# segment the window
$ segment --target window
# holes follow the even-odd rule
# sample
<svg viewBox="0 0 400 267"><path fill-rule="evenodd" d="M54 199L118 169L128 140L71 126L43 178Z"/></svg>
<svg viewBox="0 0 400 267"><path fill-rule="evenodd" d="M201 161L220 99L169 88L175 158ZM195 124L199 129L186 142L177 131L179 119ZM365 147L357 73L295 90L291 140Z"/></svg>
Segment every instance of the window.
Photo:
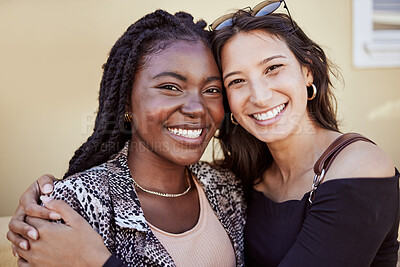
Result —
<svg viewBox="0 0 400 267"><path fill-rule="evenodd" d="M400 0L353 0L353 62L355 66L364 68L371 67L400 67Z"/></svg>

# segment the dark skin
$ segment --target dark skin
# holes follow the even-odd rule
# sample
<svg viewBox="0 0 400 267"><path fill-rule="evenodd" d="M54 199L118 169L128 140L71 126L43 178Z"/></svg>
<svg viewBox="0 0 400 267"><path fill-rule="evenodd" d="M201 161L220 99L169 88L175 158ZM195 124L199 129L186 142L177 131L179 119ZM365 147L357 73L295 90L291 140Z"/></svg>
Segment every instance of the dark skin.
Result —
<svg viewBox="0 0 400 267"><path fill-rule="evenodd" d="M193 44L185 42L177 42L159 54L151 55L145 68L136 73L130 104L127 109L133 113L134 134L132 135L131 148L128 158L128 163L133 179L144 188L163 193L180 193L185 191L188 186L185 171L185 165L191 164L199 160L207 145L221 121L223 112L222 105L221 82L216 64L209 64L214 61L210 50L201 43ZM199 213L199 203L197 191L192 181L192 188L189 193L177 198L167 198L137 190L141 205L147 220L155 226L165 231L173 233L181 233L194 227L197 222ZM202 134L193 138L182 137L167 129L202 130ZM206 55L207 60L202 59Z"/></svg>
<svg viewBox="0 0 400 267"><path fill-rule="evenodd" d="M32 217L27 217L26 222L33 226L42 234L39 239L35 240L29 239L30 249L28 250L21 249L13 245L13 252L18 254L18 266L24 267L29 266L102 266L111 254L104 245L102 239L83 218L64 202L60 200L45 199L41 198L47 208L55 210L61 215L66 224L59 224ZM75 257L70 257L72 252ZM75 254L76 251L80 251L80 253ZM69 259L67 260L59 260L61 259Z"/></svg>
<svg viewBox="0 0 400 267"><path fill-rule="evenodd" d="M199 213L199 203L198 194L192 179L190 179L191 187L190 191L186 194L177 198L167 198L147 193L136 187L136 191L140 200L141 206L147 221L158 228L171 233L182 233L194 227L198 221ZM143 177L149 176L149 170L156 169L154 166L146 166L150 169L145 170L139 167L137 171L134 166L130 168L132 175L137 182L145 188L159 192L164 192L149 183L145 182L141 183ZM162 173L155 171L150 171L150 175L157 177L161 180L160 184L168 179L169 175L173 175L177 168L171 168L168 172ZM181 173L178 175L183 178L180 182L179 189L175 189L175 191L166 191L171 188L165 189L165 192L180 193L185 191L187 187L184 168L179 168L179 170L184 172L183 177ZM140 157L135 158L135 156L128 156L129 166L141 165L141 162L147 162Z"/></svg>
<svg viewBox="0 0 400 267"><path fill-rule="evenodd" d="M142 208L148 222L160 229L170 233L178 234L189 230L195 226L199 217L199 203L198 194L192 180L191 182L192 188L186 195L179 198L173 198L166 200L159 199L162 197L152 196L144 192L138 193L141 203L143 203Z"/></svg>
<svg viewBox="0 0 400 267"><path fill-rule="evenodd" d="M175 194L184 192L188 188L185 167L198 161L223 118L222 87L219 71L210 49L201 42L192 42L178 41L155 55L149 57L146 66L136 73L130 102L127 104L126 111L132 115L133 132L128 155L128 165L134 180L144 188L158 192ZM24 193L16 212L9 225L7 237L13 244L13 252L23 258L18 261L19 266L60 266L60 261L70 259L72 255L83 255L75 258L74 266L101 266L110 255L101 238L80 215L75 212L64 202L45 198L41 199L47 208L39 207L34 200L43 192L49 193L52 189L53 176L43 176L38 181L39 186L35 183ZM199 216L199 204L198 193L191 176L190 178L191 190L182 196L175 198L168 198L147 193L137 188L136 189L146 220L156 227L171 233L181 233L195 227ZM27 214L33 217L58 219L62 217L66 225L57 224L36 218L28 218L24 223L24 219ZM185 133L177 132L184 129Z"/></svg>

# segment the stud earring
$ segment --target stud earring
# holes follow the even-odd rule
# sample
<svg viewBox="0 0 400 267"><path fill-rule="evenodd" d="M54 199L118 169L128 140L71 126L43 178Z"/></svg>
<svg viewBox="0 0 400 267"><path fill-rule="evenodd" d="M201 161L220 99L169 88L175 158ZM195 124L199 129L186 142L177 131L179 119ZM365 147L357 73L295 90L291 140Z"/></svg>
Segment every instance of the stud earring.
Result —
<svg viewBox="0 0 400 267"><path fill-rule="evenodd" d="M124 115L124 122L132 122L132 114L130 114L127 112L125 112Z"/></svg>
<svg viewBox="0 0 400 267"><path fill-rule="evenodd" d="M317 88L316 87L312 82L311 87L313 88L313 92L312 96L307 98L309 100L313 100L316 96L317 92Z"/></svg>
<svg viewBox="0 0 400 267"><path fill-rule="evenodd" d="M233 115L233 113L230 114L230 118L231 122L235 125L238 125L239 124L235 119Z"/></svg>

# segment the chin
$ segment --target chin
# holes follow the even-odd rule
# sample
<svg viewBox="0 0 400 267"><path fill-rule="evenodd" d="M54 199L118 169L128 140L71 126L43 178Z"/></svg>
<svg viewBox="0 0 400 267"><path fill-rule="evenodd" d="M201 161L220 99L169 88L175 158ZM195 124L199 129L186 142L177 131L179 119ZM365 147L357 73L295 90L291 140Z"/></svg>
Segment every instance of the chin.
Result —
<svg viewBox="0 0 400 267"><path fill-rule="evenodd" d="M201 157L201 155L199 156L189 156L185 157L184 155L181 156L184 156L174 160L178 165L191 165L199 161Z"/></svg>
<svg viewBox="0 0 400 267"><path fill-rule="evenodd" d="M176 152L176 154L174 157L173 162L180 165L190 165L195 163L199 161L202 156L204 152L204 149L198 150L196 149L195 151L188 149L189 150L178 152Z"/></svg>
<svg viewBox="0 0 400 267"><path fill-rule="evenodd" d="M277 132L273 133L269 132L268 133L264 133L256 134L254 136L261 141L267 143L271 143L283 140L287 138L288 136L287 132L283 132L279 133Z"/></svg>

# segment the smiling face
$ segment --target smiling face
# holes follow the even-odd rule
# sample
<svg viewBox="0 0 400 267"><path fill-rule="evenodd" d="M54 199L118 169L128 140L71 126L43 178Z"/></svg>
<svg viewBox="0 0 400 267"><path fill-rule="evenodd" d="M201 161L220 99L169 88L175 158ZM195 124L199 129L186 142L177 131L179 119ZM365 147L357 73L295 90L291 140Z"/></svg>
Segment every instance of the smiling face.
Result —
<svg viewBox="0 0 400 267"><path fill-rule="evenodd" d="M147 154L155 160L167 161L182 165L192 164L200 159L208 143L222 120L224 113L222 101L222 84L219 72L210 48L200 42L177 41L159 52L147 57L143 68L136 73L131 98L131 103L126 110L133 115L132 143L139 146L136 150Z"/></svg>
<svg viewBox="0 0 400 267"><path fill-rule="evenodd" d="M298 61L285 43L277 37L260 30L256 30L245 33L242 32L236 35L223 46L221 53L221 61L223 73L223 81L226 88L230 109L241 126L260 140L268 143L280 140L290 135L306 129L309 118L306 108L307 104L307 88L313 81L312 74L308 68L300 65Z"/></svg>

